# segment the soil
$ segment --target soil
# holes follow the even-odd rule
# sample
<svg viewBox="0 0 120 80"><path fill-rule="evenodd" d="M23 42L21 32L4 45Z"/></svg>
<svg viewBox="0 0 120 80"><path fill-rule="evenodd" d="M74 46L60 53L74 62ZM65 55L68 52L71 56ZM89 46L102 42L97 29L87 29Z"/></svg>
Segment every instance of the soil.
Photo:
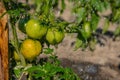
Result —
<svg viewBox="0 0 120 80"><path fill-rule="evenodd" d="M120 49L119 44L120 46L120 41L113 41L112 39L108 38L106 42L105 44L104 42L104 46L102 46L98 43L96 46L96 49L93 51L89 51L91 50L87 49L83 51L82 50L81 48L75 51L74 50L73 51L74 47L73 43L75 42L75 37L74 39L73 35L76 35L75 34L71 35L67 36L69 35L67 35L61 44L59 44L57 51L56 49L58 57L61 61L61 64L65 67L70 67L84 80L120 80L120 75L119 77L120 73ZM85 70L88 69L88 71Z"/></svg>
<svg viewBox="0 0 120 80"><path fill-rule="evenodd" d="M61 61L61 64L65 67L70 67L84 80L120 80L120 49L119 44L120 46L120 42L119 40L114 41L113 38L113 32L117 26L116 24L110 23L109 29L105 35L102 36L105 38L101 38L99 42L97 44L94 51L89 51L91 50L87 49L83 51L81 48L75 51L74 50L74 45L76 38L76 34L67 34L65 38L61 44L60 43L57 50L56 50L58 57ZM69 22L73 22L75 20L75 16L71 16L71 11L70 9L72 8L73 4L66 1L67 6L64 12L60 17ZM103 13L100 13L101 19L98 25L98 29L97 32L101 34L102 28L104 24L104 18L102 16L106 15L110 15L111 14L111 10L107 10Z"/></svg>

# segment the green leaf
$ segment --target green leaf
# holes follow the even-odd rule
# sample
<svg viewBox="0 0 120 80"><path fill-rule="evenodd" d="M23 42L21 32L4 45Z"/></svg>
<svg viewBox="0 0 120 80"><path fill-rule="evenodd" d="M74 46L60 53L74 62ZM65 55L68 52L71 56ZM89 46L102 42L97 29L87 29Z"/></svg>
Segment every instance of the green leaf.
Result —
<svg viewBox="0 0 120 80"><path fill-rule="evenodd" d="M114 22L115 21L120 20L120 7L119 9L115 9L113 17Z"/></svg>
<svg viewBox="0 0 120 80"><path fill-rule="evenodd" d="M76 15L77 13L77 23L81 23L81 21L85 18L86 14L86 9L84 7L78 8Z"/></svg>
<svg viewBox="0 0 120 80"><path fill-rule="evenodd" d="M108 19L106 18L105 17L105 22L103 28L102 34L106 33L109 27L110 23Z"/></svg>
<svg viewBox="0 0 120 80"><path fill-rule="evenodd" d="M119 7L120 9L120 0L113 0L112 2L111 0L112 7L115 8Z"/></svg>
<svg viewBox="0 0 120 80"><path fill-rule="evenodd" d="M104 2L101 2L101 0L91 0L91 4L95 9L96 10L102 12L105 10Z"/></svg>
<svg viewBox="0 0 120 80"><path fill-rule="evenodd" d="M63 0L61 0L61 12L60 10L61 14L64 10L66 6L65 1Z"/></svg>
<svg viewBox="0 0 120 80"><path fill-rule="evenodd" d="M45 76L45 71L42 66L38 65L39 66L33 66L27 69L26 71L28 71L29 75L30 73L32 77L33 75L36 79L37 78Z"/></svg>
<svg viewBox="0 0 120 80"><path fill-rule="evenodd" d="M21 69L14 69L14 73L17 78L19 78L21 73Z"/></svg>
<svg viewBox="0 0 120 80"><path fill-rule="evenodd" d="M92 39L89 43L89 47L91 51L95 50L95 48L97 41L96 39Z"/></svg>
<svg viewBox="0 0 120 80"><path fill-rule="evenodd" d="M81 79L77 77L73 71L69 68L65 68L64 70L64 74L63 75L62 74L60 78L64 80L79 80Z"/></svg>
<svg viewBox="0 0 120 80"><path fill-rule="evenodd" d="M81 39L77 38L75 43L75 47L74 50L76 50L82 46L83 42Z"/></svg>
<svg viewBox="0 0 120 80"><path fill-rule="evenodd" d="M49 76L46 76L44 80L51 80Z"/></svg>
<svg viewBox="0 0 120 80"><path fill-rule="evenodd" d="M110 3L109 2L105 0L104 3L104 7L107 9L111 8Z"/></svg>
<svg viewBox="0 0 120 80"><path fill-rule="evenodd" d="M92 14L91 23L91 27L93 32L95 32L98 26L99 18L100 20L99 16L98 16L94 14Z"/></svg>
<svg viewBox="0 0 120 80"><path fill-rule="evenodd" d="M23 66L19 65L17 67L16 65L13 69L14 73L17 78L20 78L20 76L23 71Z"/></svg>
<svg viewBox="0 0 120 80"><path fill-rule="evenodd" d="M18 10L9 10L8 13L12 16L18 16L20 13L20 11Z"/></svg>
<svg viewBox="0 0 120 80"><path fill-rule="evenodd" d="M40 11L42 4L42 0L35 0L36 10L36 12L40 12L41 10Z"/></svg>
<svg viewBox="0 0 120 80"><path fill-rule="evenodd" d="M52 54L54 50L54 49L49 48L45 48L43 52L46 54Z"/></svg>
<svg viewBox="0 0 120 80"><path fill-rule="evenodd" d="M35 71L41 71L41 69L42 67L38 65L39 66L33 66L27 69L27 71L31 73Z"/></svg>
<svg viewBox="0 0 120 80"><path fill-rule="evenodd" d="M10 0L4 0L4 2L10 2Z"/></svg>
<svg viewBox="0 0 120 80"><path fill-rule="evenodd" d="M119 26L115 29L114 34L116 36L120 35L120 23Z"/></svg>

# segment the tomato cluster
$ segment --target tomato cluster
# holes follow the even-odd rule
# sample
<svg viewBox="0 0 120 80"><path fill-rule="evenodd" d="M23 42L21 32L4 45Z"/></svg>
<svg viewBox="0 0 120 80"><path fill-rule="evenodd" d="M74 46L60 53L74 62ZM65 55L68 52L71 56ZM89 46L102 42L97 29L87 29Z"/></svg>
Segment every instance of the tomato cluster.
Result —
<svg viewBox="0 0 120 80"><path fill-rule="evenodd" d="M59 43L63 40L64 36L64 34L63 30L60 30L54 27L48 27L45 25L40 23L40 21L35 19L30 19L26 24L26 33L30 38L37 39L44 39L44 36L47 41L48 42L50 42L48 43L54 45Z"/></svg>
<svg viewBox="0 0 120 80"><path fill-rule="evenodd" d="M58 29L55 27L50 27L44 24L43 25L39 19L32 19L26 20L28 21L21 19L24 21L26 22L22 22L23 24L19 26L19 29L29 37L23 41L20 47L20 52L23 54L24 58L30 61L32 61L35 57L39 55L42 50L42 47L41 40L43 40L52 45L54 45L58 44L64 39L65 35L66 34L62 31L64 30ZM14 52L14 56L15 60L20 60L17 54L15 53L17 52ZM21 20L20 21L19 23L21 23Z"/></svg>

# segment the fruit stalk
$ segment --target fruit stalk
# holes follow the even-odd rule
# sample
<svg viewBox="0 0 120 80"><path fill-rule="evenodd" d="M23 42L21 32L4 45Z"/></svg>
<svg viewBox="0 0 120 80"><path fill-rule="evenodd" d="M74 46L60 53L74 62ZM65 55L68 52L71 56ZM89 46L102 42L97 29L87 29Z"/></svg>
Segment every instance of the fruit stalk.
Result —
<svg viewBox="0 0 120 80"><path fill-rule="evenodd" d="M19 43L16 30L15 26L11 25L12 29L13 37L14 43L13 47L14 45L15 49L19 56L22 64L24 66L26 66L26 64L25 60L23 56L20 52L19 47Z"/></svg>

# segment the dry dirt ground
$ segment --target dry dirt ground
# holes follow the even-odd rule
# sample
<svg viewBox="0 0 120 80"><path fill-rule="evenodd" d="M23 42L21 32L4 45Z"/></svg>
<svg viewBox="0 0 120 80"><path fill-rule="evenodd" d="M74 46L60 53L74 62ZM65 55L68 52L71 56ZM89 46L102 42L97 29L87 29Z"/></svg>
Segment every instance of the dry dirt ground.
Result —
<svg viewBox="0 0 120 80"><path fill-rule="evenodd" d="M57 53L58 57L61 61L63 66L71 67L74 71L78 73L78 75L82 77L85 80L120 80L120 49L119 44L120 46L120 41L115 41L115 42L108 38L108 39L104 46L100 46L99 44L96 45L96 49L93 51L89 51L91 50L87 49L84 51L83 51L80 49L79 49L76 51L72 50L74 49L74 47L73 43L75 42L75 38L73 36L69 35L69 36L67 35L63 41L59 46L57 50ZM97 78L98 75L101 78Z"/></svg>
<svg viewBox="0 0 120 80"><path fill-rule="evenodd" d="M67 67L71 67L83 80L120 80L120 41L113 41L112 38L111 34L105 35L106 41L102 40L104 44L104 46L102 46L99 44L96 45L96 49L93 52L88 49L87 49L84 51L83 51L80 49L79 49L76 51L72 50L74 49L74 44L76 36L76 34L67 34L65 38L62 43L61 43L56 51L59 59L61 60L63 66ZM71 15L70 9L72 4L66 1L67 6L66 9L61 17L65 20L69 22L70 22L74 21L75 17ZM110 23L109 31L111 32L115 30L116 26L115 24ZM98 25L98 27L102 29L102 27L104 23L104 19L102 17ZM112 12L110 10L106 10L106 12L100 14L100 16L104 15L108 15Z"/></svg>

